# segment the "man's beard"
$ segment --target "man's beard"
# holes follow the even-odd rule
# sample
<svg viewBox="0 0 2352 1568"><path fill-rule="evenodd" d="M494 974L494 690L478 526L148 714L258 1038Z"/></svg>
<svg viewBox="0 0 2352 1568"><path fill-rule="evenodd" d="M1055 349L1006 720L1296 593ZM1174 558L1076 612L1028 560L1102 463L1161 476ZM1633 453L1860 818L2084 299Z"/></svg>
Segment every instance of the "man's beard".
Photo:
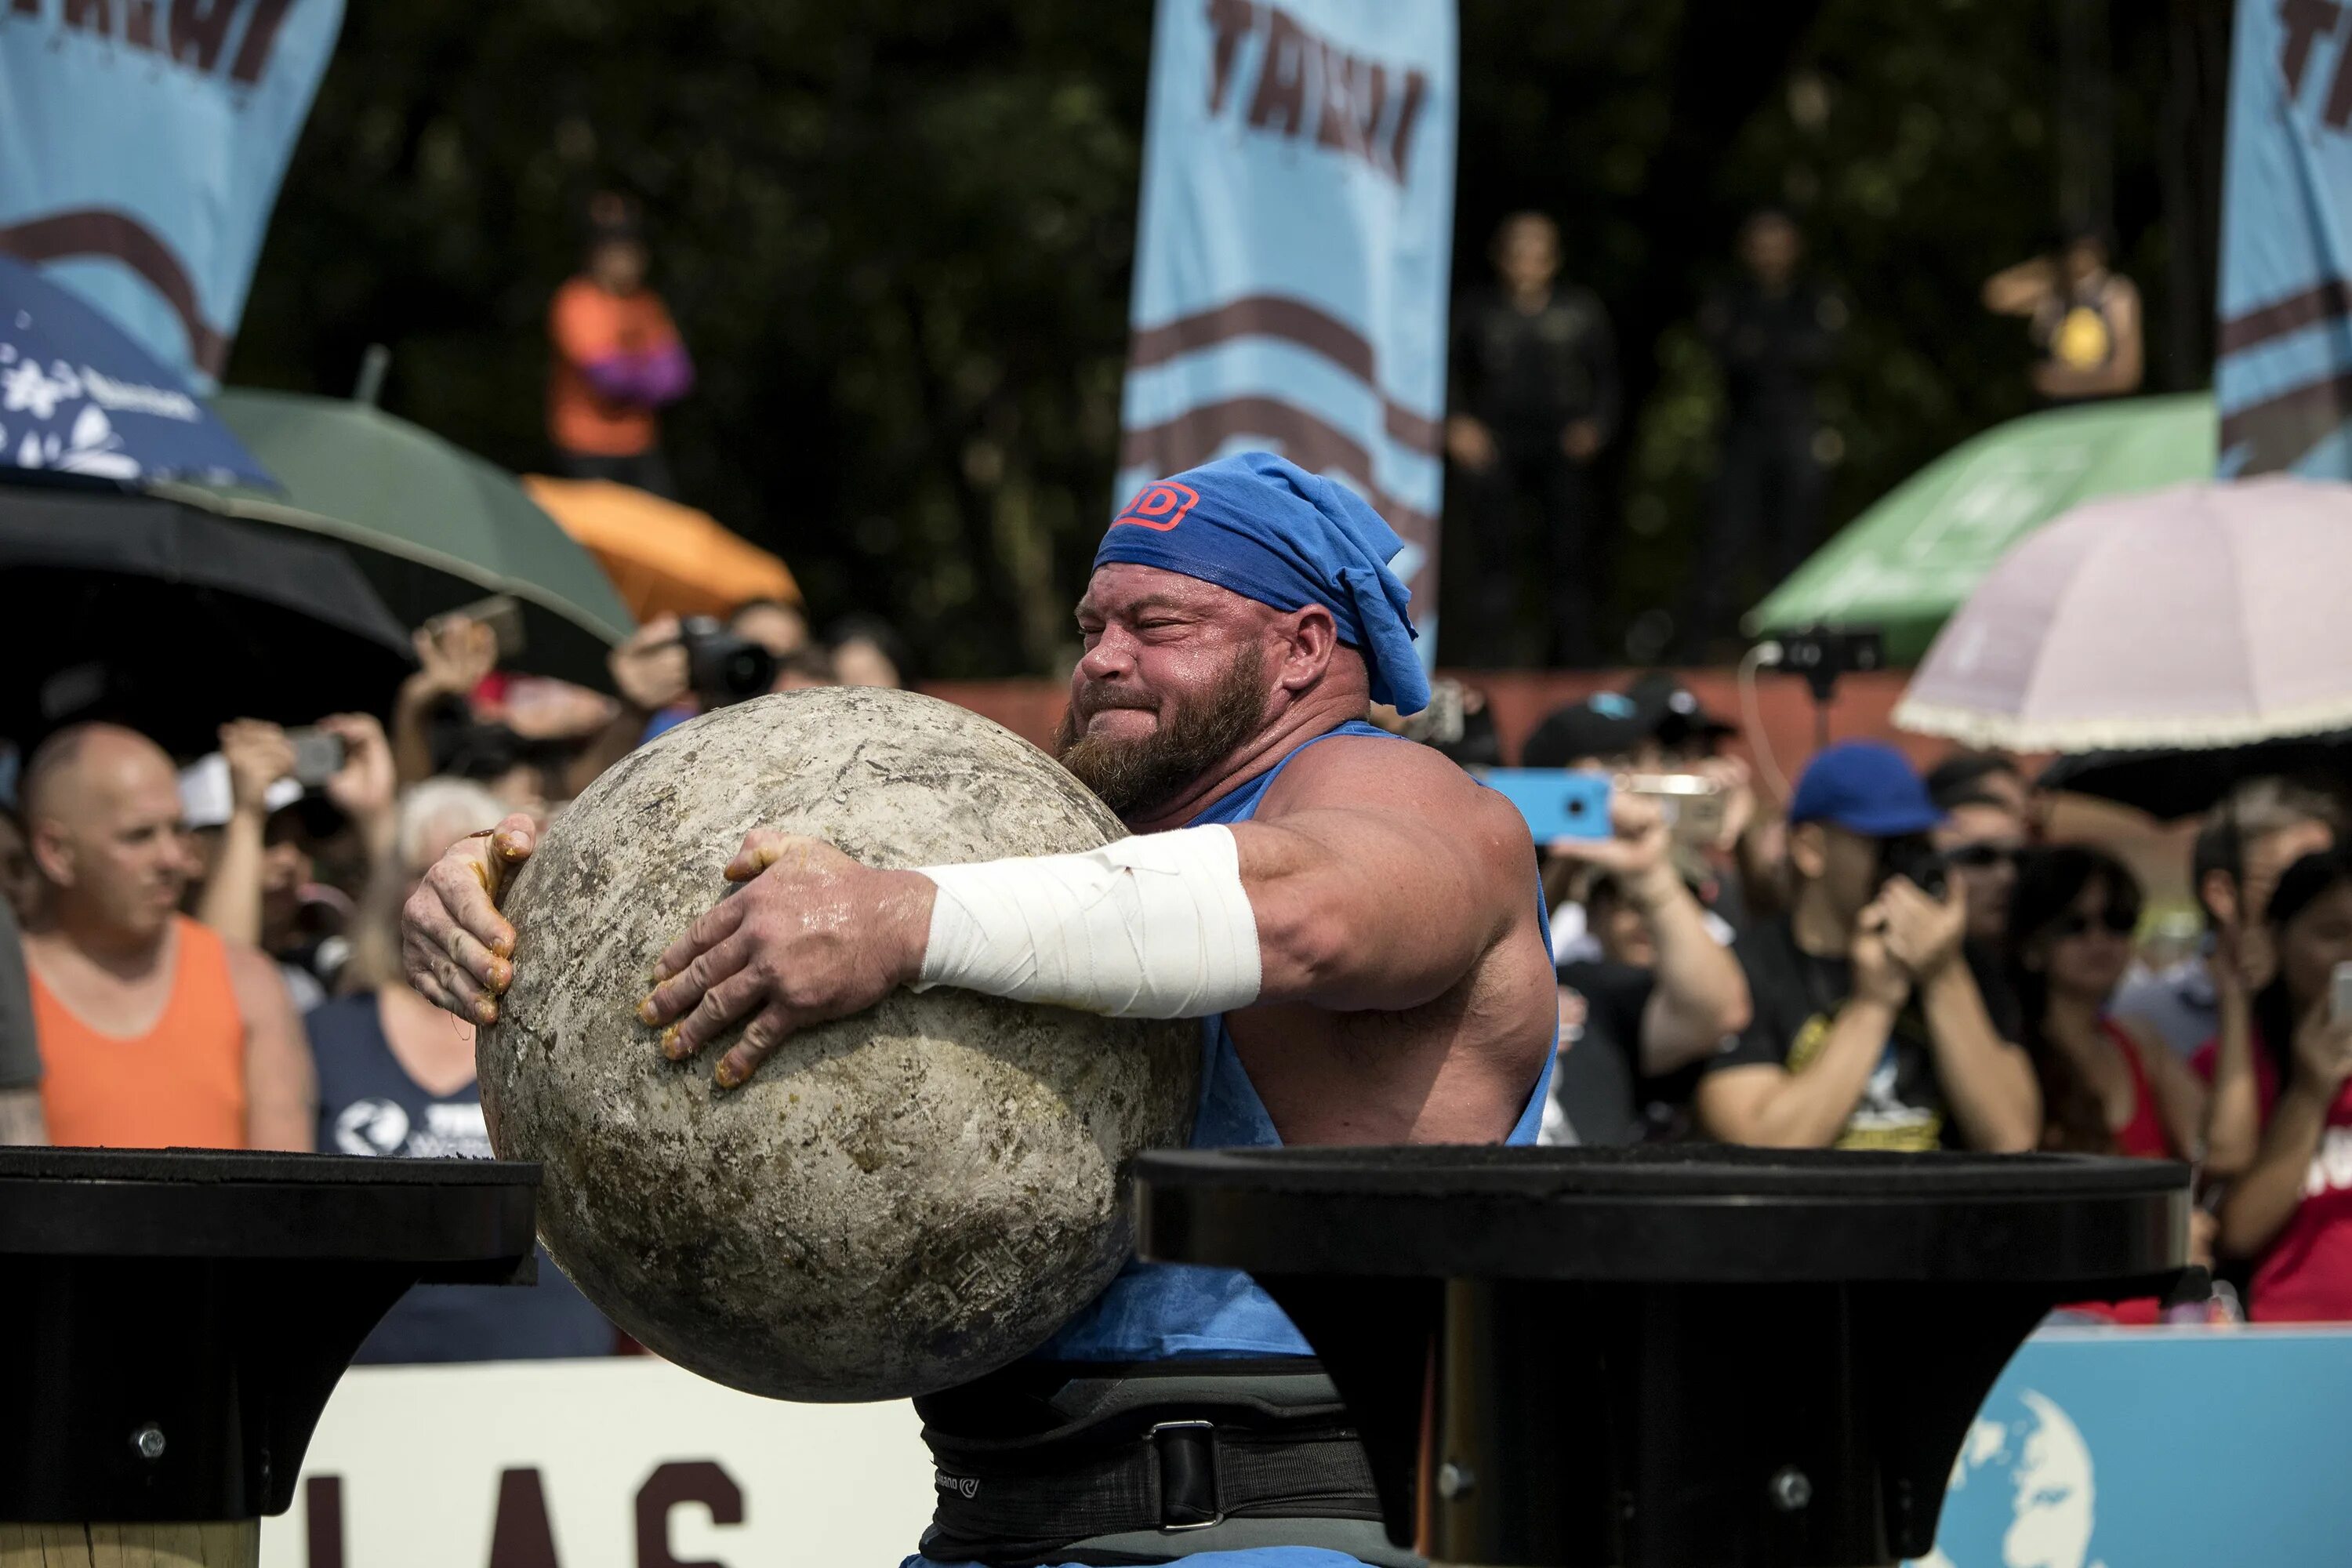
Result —
<svg viewBox="0 0 2352 1568"><path fill-rule="evenodd" d="M1062 720L1055 755L1067 769L1121 817L1153 810L1177 798L1212 766L1237 750L1263 724L1268 696L1264 684L1264 650L1253 646L1237 654L1205 692L1175 703L1153 731L1137 740L1089 735L1083 727L1094 715L1124 703L1097 704L1082 715L1075 700Z"/></svg>

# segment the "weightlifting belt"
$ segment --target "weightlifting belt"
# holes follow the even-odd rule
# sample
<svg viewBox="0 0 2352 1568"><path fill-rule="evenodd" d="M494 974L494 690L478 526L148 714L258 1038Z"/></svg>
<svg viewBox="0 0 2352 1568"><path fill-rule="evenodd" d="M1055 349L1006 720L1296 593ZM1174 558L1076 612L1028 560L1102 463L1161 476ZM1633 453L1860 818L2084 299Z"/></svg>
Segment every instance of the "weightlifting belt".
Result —
<svg viewBox="0 0 2352 1568"><path fill-rule="evenodd" d="M1118 1565L1164 1563L1196 1552L1277 1545L1327 1547L1383 1568L1423 1568L1421 1558L1388 1543L1368 1459L1333 1385L1311 1359L1192 1361L1115 1366L1026 1363L915 1403L937 1468L935 1520L922 1539L922 1555L939 1563L982 1563L995 1568L1035 1568L1053 1563Z"/></svg>

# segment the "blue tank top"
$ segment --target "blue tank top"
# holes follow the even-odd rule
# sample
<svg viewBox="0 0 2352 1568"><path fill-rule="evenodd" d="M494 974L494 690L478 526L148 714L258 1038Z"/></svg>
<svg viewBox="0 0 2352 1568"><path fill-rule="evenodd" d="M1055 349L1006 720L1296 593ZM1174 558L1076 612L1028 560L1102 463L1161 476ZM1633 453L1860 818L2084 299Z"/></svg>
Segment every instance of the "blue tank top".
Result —
<svg viewBox="0 0 2352 1568"><path fill-rule="evenodd" d="M319 1118L315 1147L322 1152L382 1157L492 1158L478 1088L471 1082L449 1094L433 1095L408 1075L390 1048L373 992L329 1001L307 1014L304 1022L317 1069ZM442 1363L602 1356L615 1350L614 1328L561 1272L542 1248L538 1252L539 1281L532 1288L425 1284L413 1287L378 1324L353 1358L357 1363Z"/></svg>
<svg viewBox="0 0 2352 1568"><path fill-rule="evenodd" d="M1039 1360L1066 1362L1140 1362L1184 1357L1305 1356L1312 1353L1306 1341L1269 1295L1242 1270L1130 1261L1102 1295L1071 1320L1035 1354ZM1202 1020L1202 1067L1196 1119L1188 1146L1195 1148L1272 1147L1283 1142L1237 1054L1223 1014ZM1368 723L1354 720L1299 744L1270 769L1210 804L1186 826L1247 822L1281 772L1306 748L1339 734L1402 740ZM1528 1101L1505 1142L1532 1145L1539 1127L1557 1046L1556 1037ZM1548 921L1538 883L1534 895L1549 943Z"/></svg>

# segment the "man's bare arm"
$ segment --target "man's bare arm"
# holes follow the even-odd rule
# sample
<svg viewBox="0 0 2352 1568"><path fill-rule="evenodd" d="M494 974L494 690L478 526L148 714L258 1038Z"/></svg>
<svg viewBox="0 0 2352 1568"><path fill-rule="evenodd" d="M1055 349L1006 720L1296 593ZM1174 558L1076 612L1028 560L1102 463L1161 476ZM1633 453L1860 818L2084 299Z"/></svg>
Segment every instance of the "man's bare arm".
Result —
<svg viewBox="0 0 2352 1568"><path fill-rule="evenodd" d="M1655 805L1621 793L1611 800L1612 835L1606 839L1564 839L1549 847L1557 865L1587 865L1609 875L1648 926L1657 952L1654 983L1641 1022L1640 1054L1643 1072L1662 1076L1710 1054L1748 1023L1751 1008L1746 980L1737 959L1708 930L1704 910L1674 867L1668 827ZM1734 782L1744 789L1744 772Z"/></svg>
<svg viewBox="0 0 2352 1568"><path fill-rule="evenodd" d="M1896 1016L1898 1005L1857 995L1840 1009L1819 1054L1797 1073L1769 1063L1722 1068L1701 1079L1695 1104L1706 1130L1726 1142L1783 1148L1822 1148L1832 1143L1853 1113L1880 1059Z"/></svg>
<svg viewBox="0 0 2352 1568"><path fill-rule="evenodd" d="M1707 928L1699 903L1669 868L1643 889L1627 889L1649 921L1656 949L1655 983L1644 1010L1640 1049L1642 1070L1652 1075L1664 1075L1706 1057L1748 1024L1752 1008L1745 976L1737 958Z"/></svg>
<svg viewBox="0 0 2352 1568"><path fill-rule="evenodd" d="M315 1146L316 1074L306 1038L283 980L271 961L254 949L233 945L229 951L231 980L246 1028L247 1146L251 1149L309 1152Z"/></svg>
<svg viewBox="0 0 2352 1568"><path fill-rule="evenodd" d="M2229 1184L2219 1215L2218 1247L2224 1256L2243 1258L2255 1258L2275 1239L2301 1205L2309 1168L2325 1135L2333 1086L2315 1085L2298 1074L2279 1098L2252 1166Z"/></svg>
<svg viewBox="0 0 2352 1568"><path fill-rule="evenodd" d="M2224 984L2216 987L2220 1023L2210 1089L2206 1102L2204 1173L2218 1179L2236 1176L2252 1168L2263 1142L2259 1086L2253 1053L2251 1004L2243 989Z"/></svg>
<svg viewBox="0 0 2352 1568"><path fill-rule="evenodd" d="M0 1089L0 1146L46 1145L48 1141L39 1090L36 1086L18 1089Z"/></svg>
<svg viewBox="0 0 2352 1568"><path fill-rule="evenodd" d="M1931 1037L1937 1077L1958 1125L1971 1148L1990 1152L2026 1152L2038 1146L2042 1106L2031 1062L2022 1050L2000 1037L1967 963L1955 957L1920 984L1922 1011Z"/></svg>
<svg viewBox="0 0 2352 1568"><path fill-rule="evenodd" d="M1365 788L1362 752L1343 753L1344 742L1328 742L1287 770L1256 820L1234 826L1243 884L1257 925L1262 971L1261 1001L1304 1003L1333 1010L1401 1010L1426 1003L1456 984L1535 902L1537 881L1533 846L1518 812L1433 752L1382 758L1378 791Z"/></svg>

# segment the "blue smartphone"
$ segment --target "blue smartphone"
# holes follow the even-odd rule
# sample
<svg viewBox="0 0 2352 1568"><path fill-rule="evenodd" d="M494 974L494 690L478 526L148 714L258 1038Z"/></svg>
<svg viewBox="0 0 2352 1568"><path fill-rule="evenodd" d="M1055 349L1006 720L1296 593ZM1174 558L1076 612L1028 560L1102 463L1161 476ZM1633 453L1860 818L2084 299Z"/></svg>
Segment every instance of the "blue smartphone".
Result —
<svg viewBox="0 0 2352 1568"><path fill-rule="evenodd" d="M1605 773L1553 769L1491 768L1478 773L1480 781L1500 793L1522 813L1538 847L1557 838L1601 839L1611 836L1612 779Z"/></svg>

